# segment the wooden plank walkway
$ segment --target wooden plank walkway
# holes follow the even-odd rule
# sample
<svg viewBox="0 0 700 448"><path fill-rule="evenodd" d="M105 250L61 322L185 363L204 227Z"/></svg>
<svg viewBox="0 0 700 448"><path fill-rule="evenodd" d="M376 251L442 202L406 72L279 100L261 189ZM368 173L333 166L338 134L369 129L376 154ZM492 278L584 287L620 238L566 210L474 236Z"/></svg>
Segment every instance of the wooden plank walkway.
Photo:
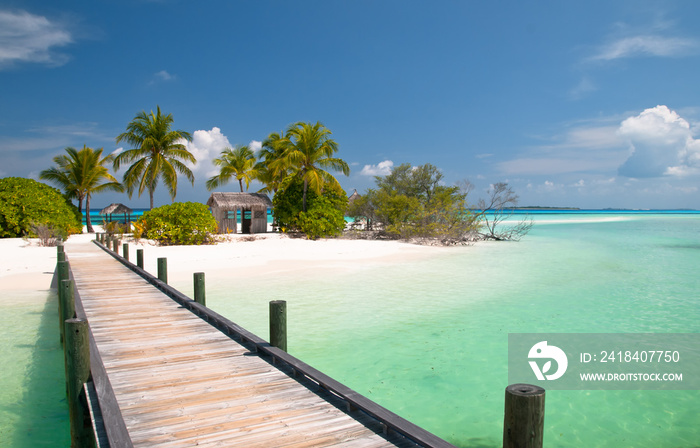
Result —
<svg viewBox="0 0 700 448"><path fill-rule="evenodd" d="M71 268L86 316L133 444L137 447L243 447L312 447L331 446L354 447L416 446L413 442L395 433L383 434L381 424L361 412L345 413L344 402L322 389L314 391L313 382L295 379L184 308L93 243L66 245Z"/></svg>

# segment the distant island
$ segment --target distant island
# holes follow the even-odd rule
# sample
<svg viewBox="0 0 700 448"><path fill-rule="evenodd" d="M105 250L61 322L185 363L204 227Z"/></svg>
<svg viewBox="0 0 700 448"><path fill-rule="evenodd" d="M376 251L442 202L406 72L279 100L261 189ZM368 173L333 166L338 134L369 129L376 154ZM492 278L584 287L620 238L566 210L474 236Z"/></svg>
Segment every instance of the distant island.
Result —
<svg viewBox="0 0 700 448"><path fill-rule="evenodd" d="M538 206L526 206L522 207L513 207L513 210L581 210L580 208L574 207L558 207Z"/></svg>

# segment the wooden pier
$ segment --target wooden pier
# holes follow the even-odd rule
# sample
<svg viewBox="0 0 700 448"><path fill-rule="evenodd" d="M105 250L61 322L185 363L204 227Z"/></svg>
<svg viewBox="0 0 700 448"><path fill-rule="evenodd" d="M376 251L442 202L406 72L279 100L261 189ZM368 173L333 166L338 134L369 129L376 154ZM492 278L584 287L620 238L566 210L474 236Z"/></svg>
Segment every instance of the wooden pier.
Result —
<svg viewBox="0 0 700 448"><path fill-rule="evenodd" d="M100 446L125 447L319 447L323 446L368 447L400 446L451 447L447 442L405 420L171 288L161 281L97 243L67 245L65 250L76 292L76 314L87 319L91 335L90 350L92 381L87 389Z"/></svg>

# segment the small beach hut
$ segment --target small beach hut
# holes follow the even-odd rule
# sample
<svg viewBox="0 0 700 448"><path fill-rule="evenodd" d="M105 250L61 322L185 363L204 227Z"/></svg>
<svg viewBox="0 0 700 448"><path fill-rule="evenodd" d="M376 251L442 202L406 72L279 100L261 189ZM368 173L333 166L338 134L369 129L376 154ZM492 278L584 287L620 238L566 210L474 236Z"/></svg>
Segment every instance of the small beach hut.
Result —
<svg viewBox="0 0 700 448"><path fill-rule="evenodd" d="M348 198L348 207L356 200L360 198L361 196L358 194L356 189L354 189L354 191L352 195Z"/></svg>
<svg viewBox="0 0 700 448"><path fill-rule="evenodd" d="M100 215L106 215L105 222L113 222L113 215L123 215L123 219L125 224L130 224L131 220L131 214L133 214L133 210L123 204L119 203L113 203L100 211Z"/></svg>
<svg viewBox="0 0 700 448"><path fill-rule="evenodd" d="M218 233L238 233L237 222L237 214L240 213L241 221L241 233L247 234L256 233L263 233L267 232L267 209L272 206L271 200L266 195L259 193L226 193L216 192L211 194L207 204L210 208L218 224Z"/></svg>

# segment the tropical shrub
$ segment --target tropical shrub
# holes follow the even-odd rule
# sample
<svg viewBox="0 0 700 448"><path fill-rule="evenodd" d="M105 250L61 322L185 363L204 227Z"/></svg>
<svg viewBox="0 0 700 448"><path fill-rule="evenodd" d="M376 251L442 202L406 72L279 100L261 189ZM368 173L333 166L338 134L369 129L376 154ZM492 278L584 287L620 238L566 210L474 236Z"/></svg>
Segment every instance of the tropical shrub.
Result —
<svg viewBox="0 0 700 448"><path fill-rule="evenodd" d="M135 224L139 236L154 240L163 245L195 245L211 243L213 239L213 235L217 229L217 222L205 204L190 202L181 202L155 208L144 213Z"/></svg>
<svg viewBox="0 0 700 448"><path fill-rule="evenodd" d="M27 237L37 237L36 229L50 230L54 234L50 237L59 236L64 239L71 234L82 233L81 216L77 208L57 189L31 179L12 177L0 179L0 238Z"/></svg>
<svg viewBox="0 0 700 448"><path fill-rule="evenodd" d="M456 186L451 187L442 185L443 176L437 168L430 164L414 167L409 164L403 164L393 169L389 175L374 177L378 188L369 190L354 202L347 214L358 221L366 220L368 230L372 224L380 223L385 232L392 236L408 240L429 240L444 244L455 244L465 242L479 227L479 218L469 211L466 201L467 194Z"/></svg>
<svg viewBox="0 0 700 448"><path fill-rule="evenodd" d="M61 232L56 230L55 228L50 225L44 224L32 224L31 229L33 234L35 234L39 241L39 245L43 247L55 247L62 238Z"/></svg>
<svg viewBox="0 0 700 448"><path fill-rule="evenodd" d="M111 236L116 235L121 235L129 233L130 227L127 223L123 223L116 221L109 221L103 220L102 225L103 229L106 234Z"/></svg>
<svg viewBox="0 0 700 448"><path fill-rule="evenodd" d="M279 190L273 198L273 213L279 228L287 232L301 232L311 239L337 236L341 234L345 227L344 211L347 207L347 196L341 187L327 183L320 195L312 189L307 190L307 212L303 211L304 182L300 177L292 176L283 181Z"/></svg>

